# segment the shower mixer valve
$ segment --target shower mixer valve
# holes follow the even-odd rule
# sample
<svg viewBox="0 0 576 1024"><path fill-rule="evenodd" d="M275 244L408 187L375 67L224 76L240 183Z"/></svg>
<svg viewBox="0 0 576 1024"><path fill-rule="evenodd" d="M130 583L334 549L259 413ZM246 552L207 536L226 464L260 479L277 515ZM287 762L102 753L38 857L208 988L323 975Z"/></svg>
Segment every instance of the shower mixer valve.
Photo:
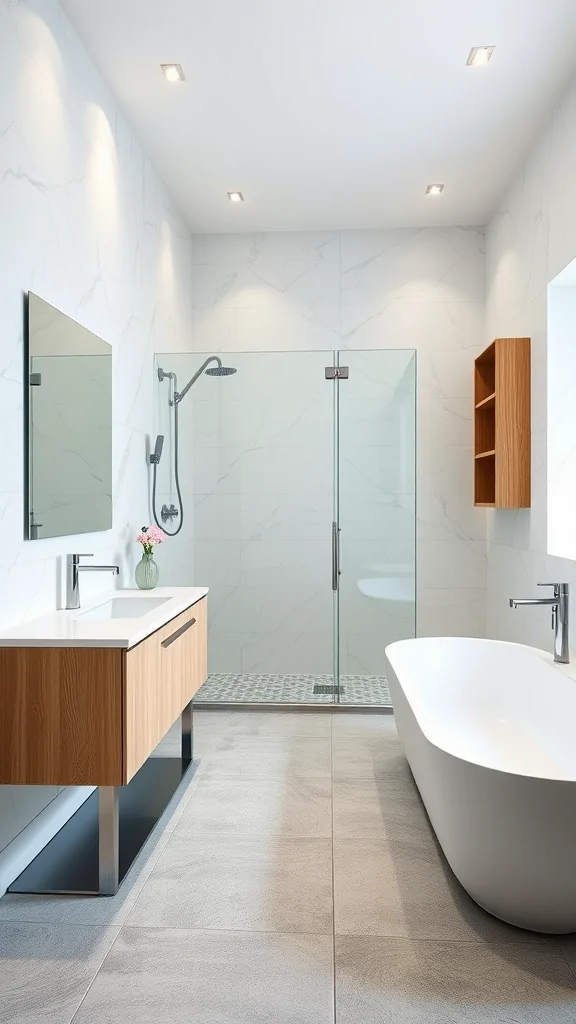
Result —
<svg viewBox="0 0 576 1024"><path fill-rule="evenodd" d="M163 523L170 521L171 523L173 519L178 518L179 512L175 505L171 504L170 506L163 504L161 510L161 518Z"/></svg>

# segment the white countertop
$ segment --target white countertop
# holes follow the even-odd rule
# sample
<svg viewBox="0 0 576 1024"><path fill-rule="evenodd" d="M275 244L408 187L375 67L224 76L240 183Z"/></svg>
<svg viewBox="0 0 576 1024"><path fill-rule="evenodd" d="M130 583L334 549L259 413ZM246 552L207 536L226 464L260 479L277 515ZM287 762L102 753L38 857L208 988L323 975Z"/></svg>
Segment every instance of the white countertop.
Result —
<svg viewBox="0 0 576 1024"><path fill-rule="evenodd" d="M131 648L207 595L208 587L159 587L152 590L118 589L103 593L76 610L58 610L48 615L26 622L0 633L0 647L78 647ZM122 597L139 600L168 598L163 603L140 617L130 618L116 618L100 620L83 618L81 614Z"/></svg>

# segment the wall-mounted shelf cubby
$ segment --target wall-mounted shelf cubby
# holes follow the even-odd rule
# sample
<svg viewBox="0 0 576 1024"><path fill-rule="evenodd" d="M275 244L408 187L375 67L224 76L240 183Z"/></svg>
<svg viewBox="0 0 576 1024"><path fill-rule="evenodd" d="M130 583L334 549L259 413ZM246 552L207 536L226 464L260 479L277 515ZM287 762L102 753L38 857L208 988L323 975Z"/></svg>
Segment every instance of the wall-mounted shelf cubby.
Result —
<svg viewBox="0 0 576 1024"><path fill-rule="evenodd" d="M530 338L502 338L496 340L475 360L474 383L474 505L481 507L506 508L530 507Z"/></svg>

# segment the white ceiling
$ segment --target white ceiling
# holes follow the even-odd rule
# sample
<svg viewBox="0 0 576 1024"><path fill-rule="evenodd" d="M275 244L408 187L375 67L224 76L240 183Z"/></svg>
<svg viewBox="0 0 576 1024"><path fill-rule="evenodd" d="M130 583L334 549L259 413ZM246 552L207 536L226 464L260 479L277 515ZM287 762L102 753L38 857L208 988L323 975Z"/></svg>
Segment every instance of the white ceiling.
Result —
<svg viewBox="0 0 576 1024"><path fill-rule="evenodd" d="M525 153L541 119L569 77L576 60L576 0L96 0L60 0L194 230L207 232L320 228L484 224ZM465 61L471 45L496 44L495 55L488 69L466 68ZM185 84L167 84L158 65L178 61L188 77ZM440 197L423 196L429 182L446 182ZM244 204L230 204L225 191L239 189L246 195Z"/></svg>

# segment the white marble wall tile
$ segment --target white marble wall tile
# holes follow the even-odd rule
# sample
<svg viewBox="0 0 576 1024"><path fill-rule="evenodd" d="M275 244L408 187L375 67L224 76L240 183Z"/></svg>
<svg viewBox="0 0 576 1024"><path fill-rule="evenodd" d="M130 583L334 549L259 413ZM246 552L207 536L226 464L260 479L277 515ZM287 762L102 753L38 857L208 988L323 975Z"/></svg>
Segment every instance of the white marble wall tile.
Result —
<svg viewBox="0 0 576 1024"><path fill-rule="evenodd" d="M329 535L322 541L296 540L271 541L259 539L254 541L243 541L241 546L242 576L242 583L244 587L293 586L327 586L331 578L331 544Z"/></svg>
<svg viewBox="0 0 576 1024"><path fill-rule="evenodd" d="M429 588L421 591L419 595L419 606L417 627L419 636L437 636L441 635L458 636L477 636L477 623L485 613L486 593L485 588L471 589L439 589Z"/></svg>
<svg viewBox="0 0 576 1024"><path fill-rule="evenodd" d="M146 435L153 430L152 353L189 346L191 329L190 288L191 258L189 233L56 0L17 3L0 0L0 318L0 444L3 454L0 507L3 543L0 549L0 628L51 611L61 598L62 555L71 550L93 551L97 560L120 562L123 583L131 583L135 558L134 531L148 516L148 481L145 460ZM113 529L107 532L32 542L23 540L23 295L30 289L111 343L113 350L114 413L113 418ZM0 848L7 843L54 794L3 789L0 817ZM108 576L82 580L84 598L111 585Z"/></svg>
<svg viewBox="0 0 576 1024"><path fill-rule="evenodd" d="M241 496L241 508L240 531L243 540L283 541L290 540L320 541L325 542L331 532L332 510L332 495L328 493L306 493L299 489L295 492L281 495L266 493L245 494Z"/></svg>
<svg viewBox="0 0 576 1024"><path fill-rule="evenodd" d="M421 495L419 500L418 523L420 538L430 541L444 541L454 539L465 541L486 541L486 513L484 509L476 508L471 502L469 493L438 492L432 489Z"/></svg>
<svg viewBox="0 0 576 1024"><path fill-rule="evenodd" d="M549 610L533 609L510 610L506 601L521 588L524 594L535 595L539 579L565 581L576 584L576 561L547 556L547 361L547 285L576 255L576 216L574 210L574 185L576 166L576 82L575 78L544 126L540 136L487 229L487 336L531 336L532 342L532 508L518 511L497 511L488 515L488 631L492 637L550 647Z"/></svg>
<svg viewBox="0 0 576 1024"><path fill-rule="evenodd" d="M418 596L422 590L452 589L478 589L485 586L487 561L485 541L454 540L422 540L419 546L419 556L417 565L418 579Z"/></svg>
<svg viewBox="0 0 576 1024"><path fill-rule="evenodd" d="M343 295L345 305L364 305L368 308L374 308L384 299L388 302L431 303L454 302L470 301L484 302L484 242L482 229L401 229L381 231L351 231L343 233L342 255Z"/></svg>
<svg viewBox="0 0 576 1024"><path fill-rule="evenodd" d="M231 540L194 540L191 546L183 551L181 546L174 544L174 549L179 551L180 564L192 577L188 585L225 586L242 586L242 542L236 538ZM200 585L200 579L205 582Z"/></svg>
<svg viewBox="0 0 576 1024"><path fill-rule="evenodd" d="M241 656L242 672L246 673L311 674L326 674L332 672L332 631L321 633L302 633L280 632L269 634L258 632L242 635L242 652Z"/></svg>
<svg viewBox="0 0 576 1024"><path fill-rule="evenodd" d="M277 573L271 585L246 586L235 588L218 588L216 594L210 590L210 628L215 632L255 632L255 626L264 633L287 632L293 633L328 632L332 629L333 599L331 591L325 580L314 586L304 583L280 585Z"/></svg>
<svg viewBox="0 0 576 1024"><path fill-rule="evenodd" d="M313 400L275 394L271 398L259 397L253 384L253 394L245 398L228 399L224 393L219 401L200 400L195 397L192 403L194 444L197 448L205 446L211 448L236 446L251 448L275 445L285 447L306 445L313 438L316 445L322 445L328 453L332 446L332 424L327 401L320 403ZM187 424L183 418L183 429Z"/></svg>
<svg viewBox="0 0 576 1024"><path fill-rule="evenodd" d="M209 541L216 528L208 523L211 508L228 537L238 510L233 490L238 485L242 510L233 535L251 543L242 548L242 581L253 590L275 584L276 574L288 572L295 583L299 571L316 584L330 558L304 565L295 542L328 541L331 518L331 390L322 379L326 357L305 349L368 349L355 363L354 391L341 390L341 487L342 557L357 590L350 604L351 663L361 665L362 614L371 628L383 618L358 593L357 578L378 573L392 560L413 564L414 483L399 472L397 425L392 398L416 348L418 365L418 554L433 589L476 591L485 585L484 516L472 511L472 363L484 340L484 244L482 231L461 229L406 230L195 237L193 241L194 347L198 354L215 348L230 352L239 373L228 381L203 381L202 397L195 391L193 422L194 473L203 474L206 490L201 491L198 527ZM257 633L240 659L243 665L281 665L282 644L258 643ZM206 449L243 447L239 466L219 484L219 463ZM389 611L388 637L410 634L401 614ZM475 616L475 633L484 632L484 609L472 601L468 618ZM239 645L231 641L219 647L219 665L226 649L237 666ZM393 349L383 371L381 355L369 350ZM381 649L366 657L372 665L381 665ZM242 602L243 590L234 592L234 603ZM261 353L260 360L244 353L251 350ZM203 563L209 572L211 551ZM389 395L380 376L385 372Z"/></svg>

